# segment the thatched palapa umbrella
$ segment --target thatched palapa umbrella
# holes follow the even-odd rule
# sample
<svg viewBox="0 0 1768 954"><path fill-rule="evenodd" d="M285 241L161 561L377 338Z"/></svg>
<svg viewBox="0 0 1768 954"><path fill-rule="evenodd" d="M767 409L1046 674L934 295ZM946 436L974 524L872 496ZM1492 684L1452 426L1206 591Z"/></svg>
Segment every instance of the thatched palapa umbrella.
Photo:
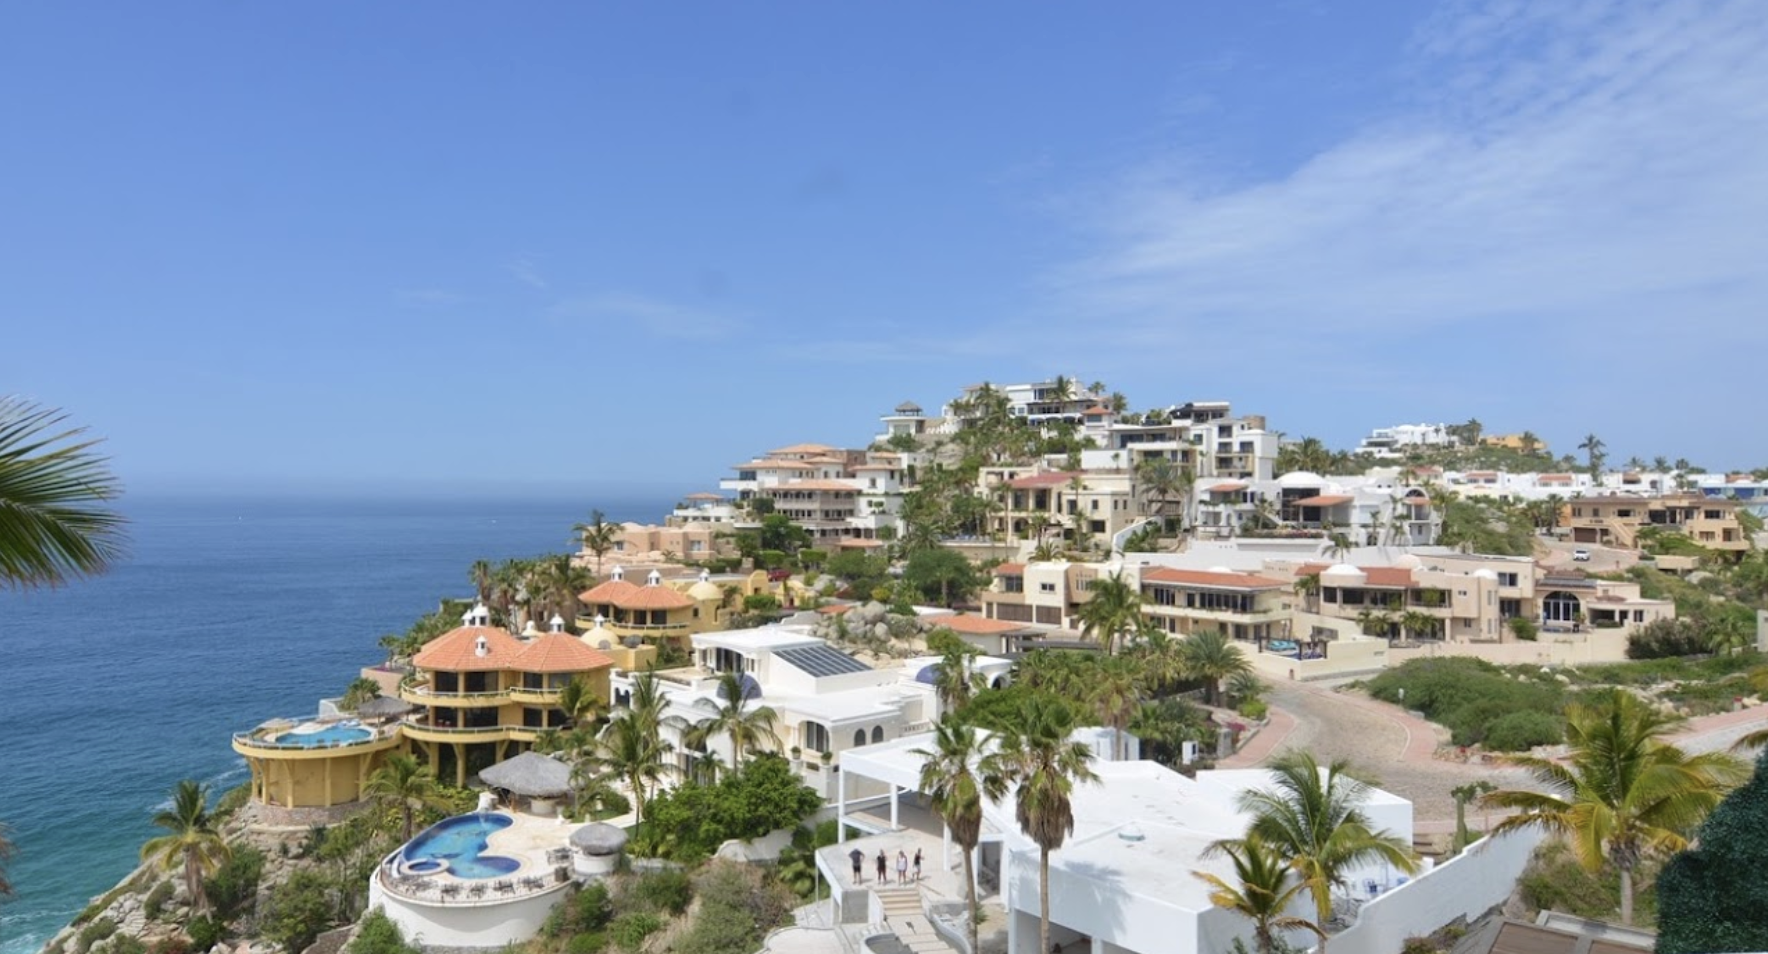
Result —
<svg viewBox="0 0 1768 954"><path fill-rule="evenodd" d="M571 768L562 762L547 756L531 752L526 752L480 771L479 778L488 786L531 798L561 798L571 793Z"/></svg>

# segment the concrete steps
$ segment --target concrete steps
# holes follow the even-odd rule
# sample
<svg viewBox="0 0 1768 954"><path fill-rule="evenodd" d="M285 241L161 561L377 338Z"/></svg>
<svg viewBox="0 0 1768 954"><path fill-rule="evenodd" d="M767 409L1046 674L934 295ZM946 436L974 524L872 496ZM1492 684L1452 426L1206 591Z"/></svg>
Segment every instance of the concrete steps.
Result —
<svg viewBox="0 0 1768 954"><path fill-rule="evenodd" d="M886 925L913 954L952 954L954 949L935 933L922 907L920 890L916 887L903 887L891 886L871 889L879 898Z"/></svg>

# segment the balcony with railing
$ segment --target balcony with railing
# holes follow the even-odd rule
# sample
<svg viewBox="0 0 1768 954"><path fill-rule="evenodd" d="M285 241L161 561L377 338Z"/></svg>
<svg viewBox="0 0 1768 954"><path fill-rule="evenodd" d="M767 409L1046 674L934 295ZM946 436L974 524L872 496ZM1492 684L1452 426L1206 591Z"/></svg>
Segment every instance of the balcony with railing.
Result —
<svg viewBox="0 0 1768 954"><path fill-rule="evenodd" d="M404 685L400 687L400 698L407 702L421 706L472 707L485 707L496 706L512 701L511 690L454 691L439 691L430 683L418 682Z"/></svg>

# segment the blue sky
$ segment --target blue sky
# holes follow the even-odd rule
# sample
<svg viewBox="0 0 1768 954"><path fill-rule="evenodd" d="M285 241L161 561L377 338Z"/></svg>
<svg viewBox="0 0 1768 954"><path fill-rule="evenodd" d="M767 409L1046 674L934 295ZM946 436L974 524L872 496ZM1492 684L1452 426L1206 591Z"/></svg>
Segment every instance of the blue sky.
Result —
<svg viewBox="0 0 1768 954"><path fill-rule="evenodd" d="M136 489L600 491L708 486L751 452L801 440L860 445L900 399L936 406L965 383L1066 373L1124 390L1136 405L1225 398L1286 432L1348 445L1375 425L1478 417L1494 430L1534 429L1564 450L1594 430L1615 456L1685 456L1713 467L1767 464L1768 424L1757 406L1768 322L1768 22L1753 2L1299 2L1235 4L825 3L8 4L0 22L0 388L64 407L105 437L123 480Z"/></svg>

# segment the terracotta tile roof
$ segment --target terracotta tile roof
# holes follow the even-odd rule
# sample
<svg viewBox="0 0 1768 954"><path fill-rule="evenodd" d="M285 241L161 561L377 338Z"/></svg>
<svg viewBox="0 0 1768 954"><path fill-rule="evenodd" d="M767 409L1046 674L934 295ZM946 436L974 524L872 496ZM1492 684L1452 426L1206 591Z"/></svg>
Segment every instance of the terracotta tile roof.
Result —
<svg viewBox="0 0 1768 954"><path fill-rule="evenodd" d="M936 628L941 627L949 629L957 633L973 635L993 635L1013 632L1027 628L1025 624L1002 620L997 620L971 614L960 614L955 616L936 617L929 620Z"/></svg>
<svg viewBox="0 0 1768 954"><path fill-rule="evenodd" d="M1280 581L1251 574L1185 570L1162 567L1145 571L1140 575L1143 583L1173 584L1231 589L1280 589L1288 585Z"/></svg>
<svg viewBox="0 0 1768 954"><path fill-rule="evenodd" d="M857 471L892 470L900 469L900 465L892 463L888 464L884 463L870 463L855 466L852 470Z"/></svg>
<svg viewBox="0 0 1768 954"><path fill-rule="evenodd" d="M1100 405L1095 405L1088 408L1082 412L1083 416L1091 417L1106 416L1111 413L1108 409Z"/></svg>
<svg viewBox="0 0 1768 954"><path fill-rule="evenodd" d="M804 463L817 464L833 464L844 465L847 461L843 458L823 456L818 457L804 458Z"/></svg>
<svg viewBox="0 0 1768 954"><path fill-rule="evenodd" d="M788 470L801 471L816 470L815 466L798 460L770 460L755 461L751 466L760 470Z"/></svg>
<svg viewBox="0 0 1768 954"><path fill-rule="evenodd" d="M1064 485L1080 474L1064 472L1054 472L1020 477L1008 482L1008 486L1013 489L1032 489L1045 488Z"/></svg>
<svg viewBox="0 0 1768 954"><path fill-rule="evenodd" d="M427 644L413 659L413 664L417 669L455 671L485 671L509 669L513 660L527 647L500 627L463 626L450 631ZM477 642L483 635L488 651L485 656L477 656Z"/></svg>
<svg viewBox="0 0 1768 954"><path fill-rule="evenodd" d="M536 638L519 653L508 668L522 672L541 673L584 672L613 666L614 662L610 657L588 646L579 638L570 633L544 633Z"/></svg>
<svg viewBox="0 0 1768 954"><path fill-rule="evenodd" d="M1228 482L1212 485L1206 491L1212 493L1223 492L1230 492L1241 491L1247 489L1247 484L1243 482Z"/></svg>
<svg viewBox="0 0 1768 954"><path fill-rule="evenodd" d="M1308 507L1330 507L1352 502L1354 497L1347 495L1318 495L1294 501L1294 505Z"/></svg>
<svg viewBox="0 0 1768 954"><path fill-rule="evenodd" d="M1573 482L1573 476L1570 474L1541 474L1537 479L1537 484L1569 484Z"/></svg>
<svg viewBox="0 0 1768 954"><path fill-rule="evenodd" d="M799 443L768 452L773 455L786 454L821 454L837 450L839 449L830 445L816 443Z"/></svg>
<svg viewBox="0 0 1768 954"><path fill-rule="evenodd" d="M995 576L1012 575L1022 575L1025 571L1025 564L1021 563L1003 563L996 566L993 572Z"/></svg>
<svg viewBox="0 0 1768 954"><path fill-rule="evenodd" d="M788 491L798 491L855 492L860 489L852 484L834 480L824 479L799 479L785 482L773 487L762 488L763 492Z"/></svg>
<svg viewBox="0 0 1768 954"><path fill-rule="evenodd" d="M1470 478L1475 477L1486 478L1499 476L1497 471L1484 470L1482 471L1470 471L1463 475Z"/></svg>
<svg viewBox="0 0 1768 954"><path fill-rule="evenodd" d="M843 538L837 545L841 547L850 548L870 549L882 547L886 545L884 541L874 539L860 538Z"/></svg>
<svg viewBox="0 0 1768 954"><path fill-rule="evenodd" d="M684 594L665 586L639 586L624 580L609 580L579 595L579 601L589 604L608 604L624 609L662 610L690 608L695 602Z"/></svg>
<svg viewBox="0 0 1768 954"><path fill-rule="evenodd" d="M685 499L692 500L721 500L726 499L721 495L716 493L704 492L695 492L697 493L688 494Z"/></svg>

